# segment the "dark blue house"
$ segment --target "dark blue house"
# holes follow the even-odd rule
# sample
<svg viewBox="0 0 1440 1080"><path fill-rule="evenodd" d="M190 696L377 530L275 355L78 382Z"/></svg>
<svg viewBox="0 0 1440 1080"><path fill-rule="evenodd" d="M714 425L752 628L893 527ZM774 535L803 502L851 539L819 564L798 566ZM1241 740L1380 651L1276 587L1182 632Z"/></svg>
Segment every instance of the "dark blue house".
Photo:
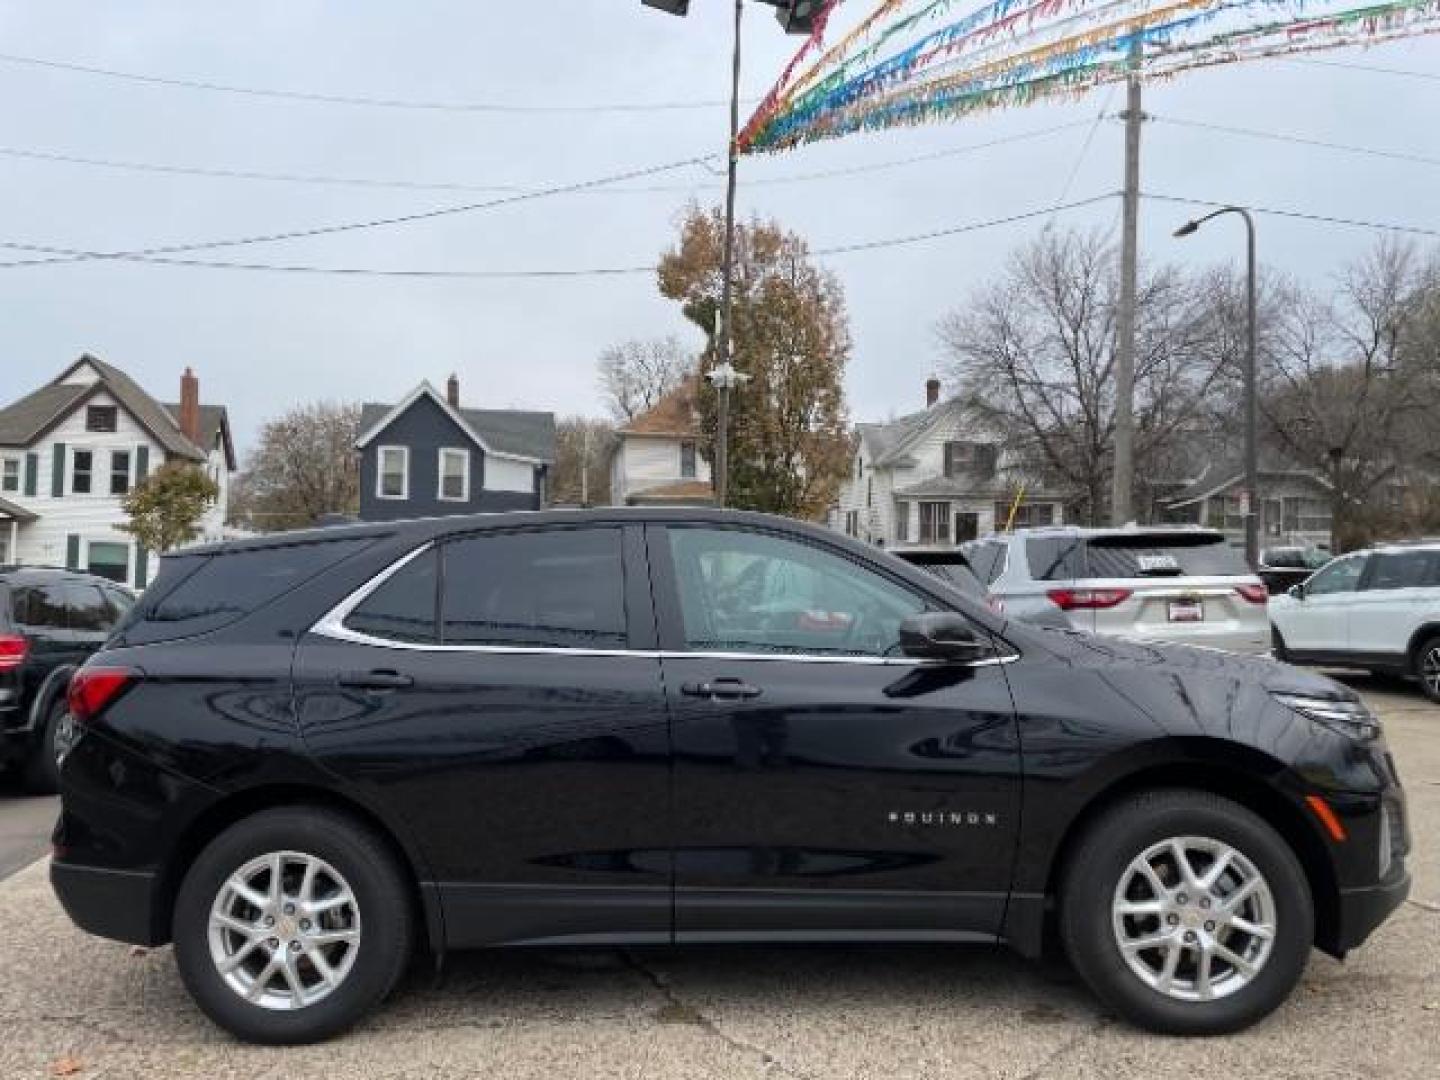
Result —
<svg viewBox="0 0 1440 1080"><path fill-rule="evenodd" d="M452 374L444 396L425 381L397 405L364 404L357 447L361 455L360 486L360 518L368 521L543 508L547 501L547 483L555 452L555 421L552 413L467 409L459 405L459 382Z"/></svg>

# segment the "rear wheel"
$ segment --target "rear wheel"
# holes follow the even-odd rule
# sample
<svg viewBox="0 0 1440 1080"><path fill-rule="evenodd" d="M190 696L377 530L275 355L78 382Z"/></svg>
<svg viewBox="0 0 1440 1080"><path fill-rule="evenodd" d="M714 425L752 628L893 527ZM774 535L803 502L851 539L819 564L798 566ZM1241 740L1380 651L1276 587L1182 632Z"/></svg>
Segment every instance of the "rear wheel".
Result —
<svg viewBox="0 0 1440 1080"><path fill-rule="evenodd" d="M1415 673L1426 696L1433 701L1440 702L1440 634L1423 642L1417 651L1415 665Z"/></svg>
<svg viewBox="0 0 1440 1080"><path fill-rule="evenodd" d="M65 698L62 696L51 704L46 714L43 727L25 763L23 775L23 786L31 794L44 795L54 794L59 791L60 763L73 740L73 724Z"/></svg>
<svg viewBox="0 0 1440 1080"><path fill-rule="evenodd" d="M294 1044L322 1041L351 1027L390 992L409 961L413 916L404 878L385 844L367 829L334 811L296 807L264 811L233 826L204 849L185 877L177 899L173 927L177 965L185 985L201 1009L220 1026L248 1042Z"/></svg>
<svg viewBox="0 0 1440 1080"><path fill-rule="evenodd" d="M1061 897L1061 935L1072 962L1097 995L1130 1021L1151 1030L1175 1035L1215 1035L1239 1030L1263 1018L1286 999L1303 972L1313 940L1313 906L1304 872L1284 840L1258 816L1231 801L1199 791L1158 791L1139 794L1111 808L1089 828L1070 857Z"/></svg>

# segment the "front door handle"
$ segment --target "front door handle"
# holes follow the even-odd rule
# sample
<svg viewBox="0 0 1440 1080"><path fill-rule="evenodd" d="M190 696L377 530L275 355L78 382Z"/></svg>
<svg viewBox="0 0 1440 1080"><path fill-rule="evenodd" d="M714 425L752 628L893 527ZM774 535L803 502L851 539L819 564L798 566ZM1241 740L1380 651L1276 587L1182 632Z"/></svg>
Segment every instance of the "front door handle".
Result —
<svg viewBox="0 0 1440 1080"><path fill-rule="evenodd" d="M752 699L758 697L763 693L761 689L736 678L724 677L697 683L684 683L680 691L687 696L708 698L712 700L729 700Z"/></svg>
<svg viewBox="0 0 1440 1080"><path fill-rule="evenodd" d="M338 682L341 687L374 690L391 690L411 687L414 683L413 677L391 670L374 670L366 672L352 672L339 675Z"/></svg>

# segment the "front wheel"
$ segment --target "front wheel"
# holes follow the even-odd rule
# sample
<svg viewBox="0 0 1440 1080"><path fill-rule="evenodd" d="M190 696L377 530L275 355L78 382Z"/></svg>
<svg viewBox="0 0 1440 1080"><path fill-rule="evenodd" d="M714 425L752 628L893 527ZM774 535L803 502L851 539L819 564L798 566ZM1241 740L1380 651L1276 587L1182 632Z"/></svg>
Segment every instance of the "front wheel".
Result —
<svg viewBox="0 0 1440 1080"><path fill-rule="evenodd" d="M1285 1001L1304 971L1314 934L1313 906L1305 874L1288 845L1267 823L1243 806L1203 791L1142 792L1110 808L1088 829L1069 858L1061 898L1061 934L1072 963L1098 996L1130 1021L1150 1030L1173 1035L1218 1035L1249 1027Z"/></svg>
<svg viewBox="0 0 1440 1080"><path fill-rule="evenodd" d="M1425 694L1431 701L1440 702L1440 636L1435 636L1422 643L1416 654L1415 673Z"/></svg>
<svg viewBox="0 0 1440 1080"><path fill-rule="evenodd" d="M345 816L317 808L294 807L268 810L236 823L204 849L186 875L177 898L173 927L176 960L182 980L198 1005L215 1022L241 1039L265 1044L301 1044L329 1038L352 1026L389 993L407 965L412 937L411 902L399 867L381 839Z"/></svg>

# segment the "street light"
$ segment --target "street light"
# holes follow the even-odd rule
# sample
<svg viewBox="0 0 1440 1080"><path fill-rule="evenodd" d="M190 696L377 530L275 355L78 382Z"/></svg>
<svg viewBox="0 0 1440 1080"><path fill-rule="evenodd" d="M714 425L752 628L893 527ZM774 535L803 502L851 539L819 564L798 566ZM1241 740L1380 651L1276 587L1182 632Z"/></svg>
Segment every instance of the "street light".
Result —
<svg viewBox="0 0 1440 1080"><path fill-rule="evenodd" d="M1247 502L1245 517L1245 541L1246 559L1252 569L1259 564L1259 510L1262 505L1259 498L1258 434L1256 257L1256 233L1253 217L1247 209L1236 206L1226 206L1202 217L1188 222L1175 231L1174 236L1180 238L1194 234L1208 221L1226 214L1237 214L1245 220L1247 232L1247 353L1245 376L1245 478Z"/></svg>
<svg viewBox="0 0 1440 1080"><path fill-rule="evenodd" d="M716 505L723 508L726 504L728 485L729 398L732 391L750 380L750 375L740 372L728 360L711 370L707 377L718 393L718 409L715 454L715 470L714 483Z"/></svg>

